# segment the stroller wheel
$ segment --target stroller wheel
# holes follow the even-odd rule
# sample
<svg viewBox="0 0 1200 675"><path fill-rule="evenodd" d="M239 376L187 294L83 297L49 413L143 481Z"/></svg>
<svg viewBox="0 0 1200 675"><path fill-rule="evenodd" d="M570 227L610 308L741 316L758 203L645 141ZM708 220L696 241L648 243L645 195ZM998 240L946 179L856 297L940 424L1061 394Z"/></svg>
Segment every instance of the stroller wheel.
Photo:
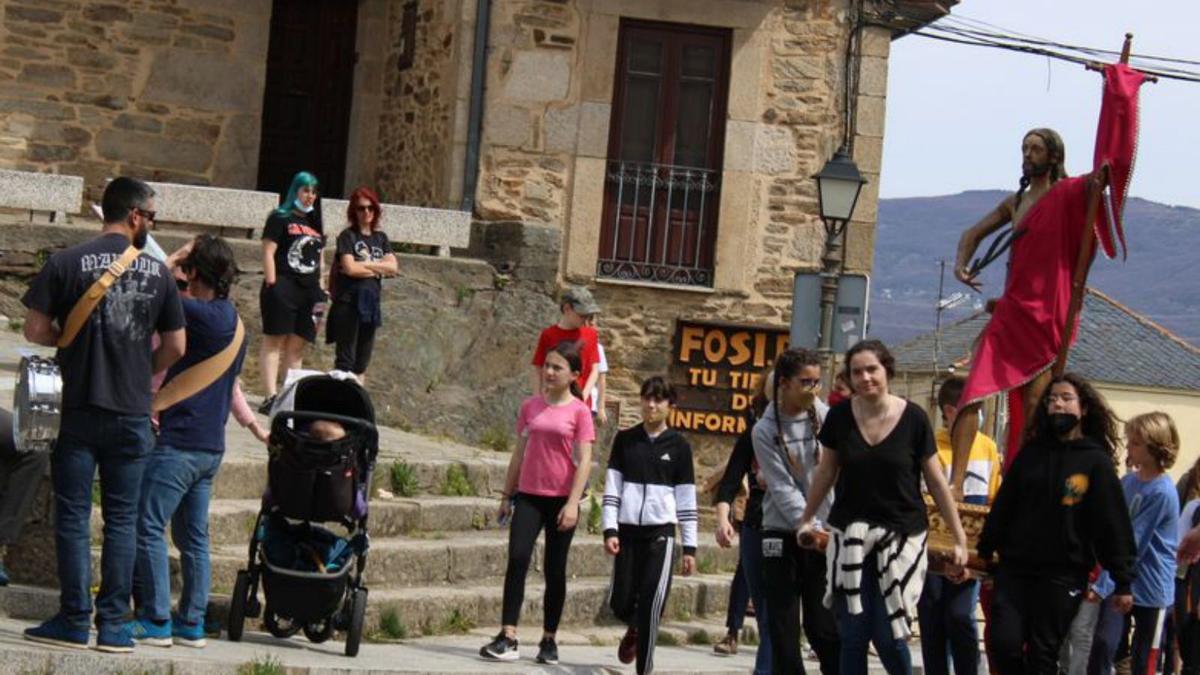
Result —
<svg viewBox="0 0 1200 675"><path fill-rule="evenodd" d="M301 625L293 621L286 619L282 619L276 615L272 607L268 604L264 612L264 622L269 632L276 638L285 639L289 638L297 634L301 629Z"/></svg>
<svg viewBox="0 0 1200 675"><path fill-rule="evenodd" d="M368 589L362 586L351 591L350 602L350 621L345 644L345 655L351 657L358 656L364 625L367 605Z"/></svg>
<svg viewBox="0 0 1200 675"><path fill-rule="evenodd" d="M334 620L330 617L321 622L317 623L308 624L303 627L303 632L310 642L315 643L322 643L328 640L332 637L334 630Z"/></svg>
<svg viewBox="0 0 1200 675"><path fill-rule="evenodd" d="M240 569L237 574L234 588L231 598L229 611L227 633L230 641L237 642L242 638L247 605L250 599L251 588L249 572Z"/></svg>

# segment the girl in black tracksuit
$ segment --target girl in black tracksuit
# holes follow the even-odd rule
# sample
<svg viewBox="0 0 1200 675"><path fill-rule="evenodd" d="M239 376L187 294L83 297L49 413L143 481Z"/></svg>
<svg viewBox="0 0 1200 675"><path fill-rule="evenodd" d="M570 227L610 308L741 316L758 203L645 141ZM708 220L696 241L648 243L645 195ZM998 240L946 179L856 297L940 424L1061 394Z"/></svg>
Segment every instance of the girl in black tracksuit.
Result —
<svg viewBox="0 0 1200 675"><path fill-rule="evenodd" d="M999 674L1035 673L1055 675L1060 646L1086 590L1089 574L1098 561L1116 582L1115 597L1132 606L1131 586L1136 554L1132 525L1114 463L1115 417L1098 393L1084 379L1069 373L1051 381L1033 414L1027 440L1006 474L979 539L978 554L987 562L998 553L988 652L992 666Z"/></svg>
<svg viewBox="0 0 1200 675"><path fill-rule="evenodd" d="M698 519L692 452L686 438L666 425L667 413L675 398L675 391L663 378L655 376L645 381L641 389L643 423L621 431L615 437L607 471L602 511L606 551L615 558L609 603L616 616L629 626L618 650L619 659L625 664L636 658L638 675L653 671L653 653L659 624L670 589L676 526L680 528L683 551L682 573L686 577L694 572Z"/></svg>

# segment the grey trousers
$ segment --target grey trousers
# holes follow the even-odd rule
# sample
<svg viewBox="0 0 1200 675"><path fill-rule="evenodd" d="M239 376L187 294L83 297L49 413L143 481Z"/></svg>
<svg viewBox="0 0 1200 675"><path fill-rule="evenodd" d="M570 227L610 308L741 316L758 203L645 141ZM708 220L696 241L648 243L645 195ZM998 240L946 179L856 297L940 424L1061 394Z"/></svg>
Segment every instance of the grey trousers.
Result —
<svg viewBox="0 0 1200 675"><path fill-rule="evenodd" d="M1068 675L1086 675L1091 651L1095 628L1097 624L1102 603L1085 601L1081 602L1076 615L1071 624L1068 635L1062 646L1060 656L1059 672Z"/></svg>
<svg viewBox="0 0 1200 675"><path fill-rule="evenodd" d="M16 453L12 438L12 413L0 409L0 547L15 543L32 510L36 494L47 471L51 453Z"/></svg>

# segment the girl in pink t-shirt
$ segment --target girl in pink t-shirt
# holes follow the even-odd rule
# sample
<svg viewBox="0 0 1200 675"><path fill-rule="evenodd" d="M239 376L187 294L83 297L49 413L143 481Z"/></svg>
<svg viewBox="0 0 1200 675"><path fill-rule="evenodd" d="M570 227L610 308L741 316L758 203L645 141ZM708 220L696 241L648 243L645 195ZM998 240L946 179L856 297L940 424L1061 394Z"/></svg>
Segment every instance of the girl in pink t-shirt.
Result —
<svg viewBox="0 0 1200 675"><path fill-rule="evenodd" d="M502 629L495 639L480 649L481 657L491 660L512 661L519 658L516 630L523 601L525 580L538 534L545 529L545 579L543 633L537 657L537 662L551 665L559 663L555 636L565 601L568 552L579 516L579 504L590 473L592 446L595 436L590 409L582 400L576 381L582 368L578 345L563 341L548 352L541 368L543 394L525 399L517 419L518 444L510 460L498 515L501 523L511 517L508 559L504 585Z"/></svg>

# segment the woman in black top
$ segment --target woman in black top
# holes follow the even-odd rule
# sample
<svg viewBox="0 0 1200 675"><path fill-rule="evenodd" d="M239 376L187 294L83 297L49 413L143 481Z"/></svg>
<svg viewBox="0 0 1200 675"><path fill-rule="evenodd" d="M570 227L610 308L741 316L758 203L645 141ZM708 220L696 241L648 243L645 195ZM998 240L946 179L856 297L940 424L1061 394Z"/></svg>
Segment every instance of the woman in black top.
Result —
<svg viewBox="0 0 1200 675"><path fill-rule="evenodd" d="M1089 574L1098 561L1116 583L1112 598L1118 610L1126 614L1132 607L1131 585L1136 557L1134 535L1115 461L1117 438L1116 417L1095 389L1081 377L1068 373L1051 381L1033 412L1023 446L1007 472L977 543L980 558L988 562L998 553L988 649L990 663L1000 673L1056 673L1058 652L1087 589Z"/></svg>
<svg viewBox="0 0 1200 675"><path fill-rule="evenodd" d="M925 576L928 521L920 483L925 481L956 541L952 562L960 567L966 563L966 539L936 451L933 431L922 408L889 393L888 382L894 374L894 359L881 341L869 340L857 343L846 353L845 370L854 396L829 410L819 434L822 452L798 532L802 545L809 544L817 510L836 481L836 491L827 523L831 530L827 553L829 581L825 602L835 610L841 642L840 675L866 675L868 642L873 643L888 673L912 673L911 657L906 642Z"/></svg>
<svg viewBox="0 0 1200 675"><path fill-rule="evenodd" d="M302 171L295 175L283 203L268 216L262 235L262 261L264 278L260 298L264 338L260 358L260 368L267 397L260 407L260 412L269 413L278 389L278 375L281 363L285 374L289 369L300 368L305 346L316 339L317 325L327 296L323 288L323 250L325 242L319 211L315 208L318 186L316 176Z"/></svg>
<svg viewBox="0 0 1200 675"><path fill-rule="evenodd" d="M386 234L380 229L381 209L377 195L369 188L359 187L350 196L347 216L349 224L337 237L335 260L330 285L333 304L328 321L327 342L336 344L335 369L354 373L362 383L371 356L376 328L382 324L381 301L381 278L395 276L398 272L398 264Z"/></svg>
<svg viewBox="0 0 1200 675"><path fill-rule="evenodd" d="M758 479L752 439L753 426L768 404L765 388L767 372L763 372L758 386L744 417L747 426L736 442L718 485L714 499L717 519L716 541L721 548L730 548L736 532L740 537L739 561L730 590L727 611L727 636L713 647L719 655L733 655L737 653L737 636L743 624L747 606L747 598L753 600L760 641L754 671L755 675L763 675L771 672L769 633L763 592L761 536L763 488ZM748 481L748 495L739 529L734 519L731 508L746 478Z"/></svg>

